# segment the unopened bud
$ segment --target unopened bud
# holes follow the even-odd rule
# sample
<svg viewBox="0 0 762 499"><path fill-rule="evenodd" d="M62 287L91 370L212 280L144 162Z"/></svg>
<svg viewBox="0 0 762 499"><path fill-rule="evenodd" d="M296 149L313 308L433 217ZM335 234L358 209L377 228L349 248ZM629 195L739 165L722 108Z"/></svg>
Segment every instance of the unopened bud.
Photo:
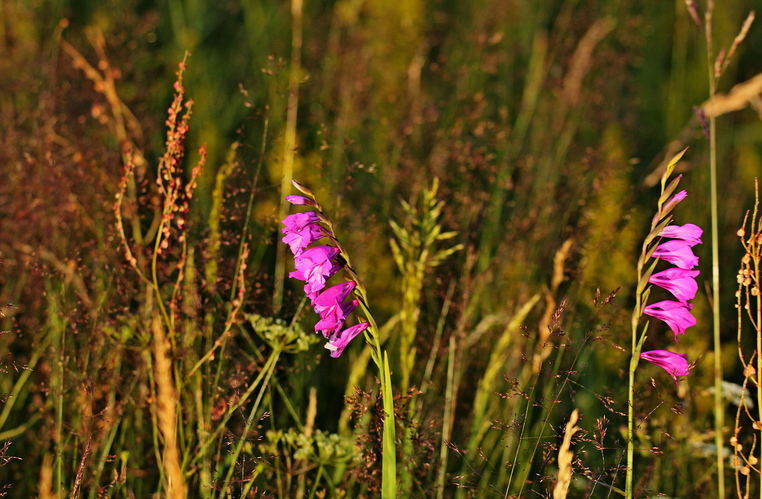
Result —
<svg viewBox="0 0 762 499"><path fill-rule="evenodd" d="M312 191L308 188L293 180L292 181L292 185L298 190L302 193L314 200L316 197Z"/></svg>

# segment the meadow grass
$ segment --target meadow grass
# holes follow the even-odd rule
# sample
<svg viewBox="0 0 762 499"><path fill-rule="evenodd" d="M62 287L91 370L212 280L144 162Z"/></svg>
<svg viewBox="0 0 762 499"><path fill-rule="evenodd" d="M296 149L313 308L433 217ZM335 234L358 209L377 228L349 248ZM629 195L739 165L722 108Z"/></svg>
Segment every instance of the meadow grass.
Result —
<svg viewBox="0 0 762 499"><path fill-rule="evenodd" d="M53 2L50 11L13 1L2 4L0 46L0 221L0 370L0 496L53 498L388 497L496 497L758 497L760 475L759 214L752 187L762 165L758 67L753 56L760 40L741 0L713 10L691 3L557 2L306 1L206 5L180 2L110 2L98 8L74 1ZM689 193L674 214L711 232L715 243L700 250L702 277L692 312L698 320L675 348L669 328L653 319L648 326L649 348L673 348L688 355L693 371L676 385L668 373L641 361L630 379L629 315L642 304L637 257L660 194L654 185L673 166ZM293 263L280 239L293 177L315 192L363 284L363 316L373 318L373 335L357 338L339 358L331 358L313 331L316 319L298 281L287 277ZM710 272L709 249L723 258L721 270ZM709 50L685 26L700 25ZM678 164L666 165L684 147L691 146ZM695 84L709 65L709 86Z"/></svg>

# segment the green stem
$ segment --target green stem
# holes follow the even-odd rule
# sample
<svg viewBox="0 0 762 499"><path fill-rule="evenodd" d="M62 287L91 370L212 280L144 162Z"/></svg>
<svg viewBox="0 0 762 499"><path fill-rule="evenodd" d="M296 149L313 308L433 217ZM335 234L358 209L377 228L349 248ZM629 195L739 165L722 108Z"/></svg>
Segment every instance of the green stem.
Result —
<svg viewBox="0 0 762 499"><path fill-rule="evenodd" d="M637 340L638 326L641 313L642 303L642 293L636 292L636 302L632 318L632 340L631 349L632 353L629 370L628 383L628 405L627 409L628 419L627 467L626 474L625 497L629 499L633 498L634 451L634 392L635 372L639 362L641 342ZM638 282L641 281L644 262L644 257L648 248L644 247L637 266Z"/></svg>
<svg viewBox="0 0 762 499"><path fill-rule="evenodd" d="M365 337L370 340L373 352L372 357L379 370L379 377L381 381L381 391L384 414L384 419L382 443L382 499L391 499L396 498L396 441L394 403L388 356L386 352L381 350L380 339L380 331L366 303L364 288L358 283L357 289L360 296L359 303L370 325L369 332Z"/></svg>
<svg viewBox="0 0 762 499"><path fill-rule="evenodd" d="M386 499L394 499L397 495L397 454L394 417L394 397L392 390L391 370L389 368L389 357L385 351L381 350L380 331L364 299L365 295L363 288L363 299L359 302L370 324L371 332L370 336L373 341L372 347L375 351L373 359L378 367L378 375L381 380L381 398L384 408L384 426L383 443L381 453L382 457L381 468L381 498Z"/></svg>
<svg viewBox="0 0 762 499"><path fill-rule="evenodd" d="M639 360L636 356L634 346L633 348L633 354L630 362L628 392L628 434L627 457L627 464L625 494L627 499L633 498L634 444L634 388L635 372ZM633 333L633 343L635 340L635 333Z"/></svg>
<svg viewBox="0 0 762 499"><path fill-rule="evenodd" d="M722 353L720 331L720 315L719 311L720 299L719 266L718 206L717 193L716 136L716 125L714 116L710 116L709 120L710 162L710 193L711 215L712 249L712 305L713 327L714 367L714 382L715 386L714 403L715 429L715 444L717 449L718 493L719 498L725 497L723 446L724 442L723 434L725 417L724 410L722 387L723 370L722 365ZM709 83L709 93L710 101L716 94L716 82L712 38L712 13L711 8L706 12L705 23L705 30L707 46L707 64Z"/></svg>
<svg viewBox="0 0 762 499"><path fill-rule="evenodd" d="M354 295L358 298L359 305L370 326L364 331L364 337L371 347L371 355L379 371L384 418L382 442L382 499L392 499L397 497L396 436L394 402L388 356L387 352L381 350L381 333L368 304L366 289L353 269L349 255L337 239L332 222L324 216L322 208L310 191L302 186L299 190L313 201L328 231L328 236L339 250L341 258L345 261L344 270L356 284Z"/></svg>
<svg viewBox="0 0 762 499"><path fill-rule="evenodd" d="M382 452L382 499L392 499L396 498L396 479L397 475L396 466L396 448L394 406L388 355L385 351L383 354L383 369L380 369L380 374L383 378L382 387L382 396L384 411L383 443Z"/></svg>

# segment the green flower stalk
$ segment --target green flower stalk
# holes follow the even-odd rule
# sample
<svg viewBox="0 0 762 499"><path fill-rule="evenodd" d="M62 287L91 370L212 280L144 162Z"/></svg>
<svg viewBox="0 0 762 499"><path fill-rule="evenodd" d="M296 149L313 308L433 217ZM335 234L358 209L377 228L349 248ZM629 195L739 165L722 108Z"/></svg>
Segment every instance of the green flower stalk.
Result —
<svg viewBox="0 0 762 499"><path fill-rule="evenodd" d="M666 370L677 384L679 376L688 375L691 369L686 356L665 350L642 351L647 337L648 322L640 329L639 324L642 316L647 315L664 321L672 331L676 342L686 329L697 323L691 312L692 305L688 302L695 297L697 286L695 281L698 271L692 270L698 263L698 258L693 254L692 247L701 242L702 229L693 224L671 225L673 209L688 195L686 191L675 192L682 176L677 177L667 185L675 166L684 154L684 149L670 161L661 180L661 195L658 201L656 213L652 221L651 229L644 241L637 265L638 281L636 292L636 303L632 317L632 354L630 362L628 393L628 438L626 483L625 492L628 499L633 497L634 449L634 391L635 372L641 359L652 363ZM646 306L653 283L671 293L677 300L666 300ZM657 265L662 260L676 266L654 274ZM662 243L665 238L670 240Z"/></svg>
<svg viewBox="0 0 762 499"><path fill-rule="evenodd" d="M386 351L382 350L379 329L368 304L366 289L352 267L349 255L336 236L332 222L324 213L312 190L292 180L292 185L304 195L287 196L286 200L292 204L307 206L316 210L287 216L283 221L284 243L288 244L294 256L296 270L290 273L290 277L305 281L304 290L321 319L315 326L316 332L321 332L328 341L326 348L331 351L331 357L339 357L351 340L362 332L371 348L371 355L379 371L384 416L382 454L382 498L396 498L396 450L394 405L388 355ZM343 327L348 316L358 305L366 320L350 327ZM327 280L343 269L349 277L346 282L325 289ZM326 238L330 244L323 246L311 246L315 243ZM345 301L351 293L354 299Z"/></svg>

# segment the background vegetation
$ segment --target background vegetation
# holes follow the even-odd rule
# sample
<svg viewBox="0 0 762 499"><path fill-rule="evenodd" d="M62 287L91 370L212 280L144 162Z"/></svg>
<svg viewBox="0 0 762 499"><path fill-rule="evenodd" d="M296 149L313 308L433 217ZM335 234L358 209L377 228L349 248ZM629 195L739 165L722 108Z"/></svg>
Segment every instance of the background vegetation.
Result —
<svg viewBox="0 0 762 499"><path fill-rule="evenodd" d="M610 497L623 486L629 327L637 255L654 209L663 162L690 145L679 170L690 197L679 206L679 220L709 227L708 145L694 107L717 115L723 360L727 382L742 383L734 292L743 249L735 235L754 200L754 179L762 170L762 31L754 24L717 87L729 99L709 105L705 40L682 1L550 0L403 0L269 1L121 0L4 0L0 1L0 301L3 307L0 384L0 485L9 497L229 497L375 496L380 478L379 391L367 349L359 339L336 361L313 338L314 314L306 310L300 283L287 279L279 226L284 170L317 193L364 283L391 354L398 408L399 490L413 497L549 496L556 478L558 446L571 411L580 409L570 496ZM698 322L677 345L697 366L676 388L665 372L646 364L639 371L636 496L711 497L717 495L713 420L711 315L706 289L694 301ZM715 47L729 47L756 1L718 2L713 19ZM183 97L194 102L187 132L168 141L166 131L178 65L188 50ZM166 171L166 146L182 144L172 185L194 185L173 201L156 184ZM651 340L669 345L671 335L663 324L652 324ZM698 247L704 281L709 282L709 244ZM728 442L738 406L728 399ZM734 465L727 463L728 492L734 491ZM741 432L737 440L749 450L754 436ZM741 347L754 350L753 337L741 337ZM113 209L122 186L126 193L120 209ZM177 218L164 226L166 209ZM158 247L165 226L167 248Z"/></svg>

